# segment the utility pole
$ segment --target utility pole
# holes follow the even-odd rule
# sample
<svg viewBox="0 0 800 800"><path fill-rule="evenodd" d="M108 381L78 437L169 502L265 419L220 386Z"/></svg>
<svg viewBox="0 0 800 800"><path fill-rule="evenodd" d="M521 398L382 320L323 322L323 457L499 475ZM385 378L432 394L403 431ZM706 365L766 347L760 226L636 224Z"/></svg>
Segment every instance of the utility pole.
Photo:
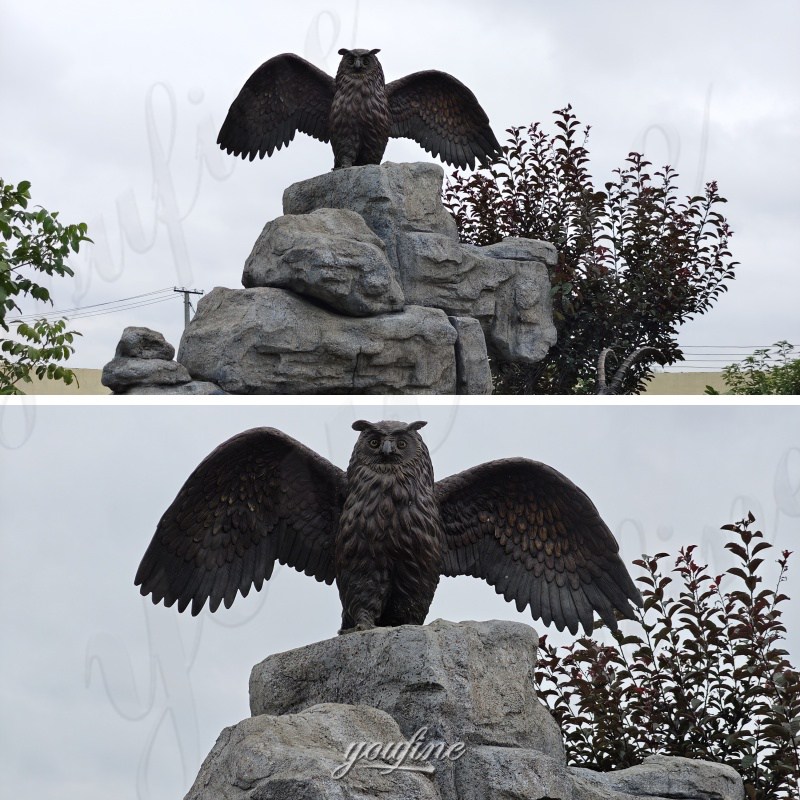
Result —
<svg viewBox="0 0 800 800"><path fill-rule="evenodd" d="M184 288L180 288L174 287L173 291L183 293L184 297L184 307L185 329L188 325L190 320L190 303L189 296L190 294L203 295L205 291L197 290L191 290Z"/></svg>

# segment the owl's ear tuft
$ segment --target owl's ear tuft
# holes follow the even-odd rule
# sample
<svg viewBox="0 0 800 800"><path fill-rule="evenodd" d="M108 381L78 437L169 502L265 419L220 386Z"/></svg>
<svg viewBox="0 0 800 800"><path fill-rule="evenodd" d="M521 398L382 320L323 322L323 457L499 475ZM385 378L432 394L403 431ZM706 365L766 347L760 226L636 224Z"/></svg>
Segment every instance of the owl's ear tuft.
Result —
<svg viewBox="0 0 800 800"><path fill-rule="evenodd" d="M350 51L349 50L345 48L342 48L338 50L338 54L343 56L350 53Z"/></svg>
<svg viewBox="0 0 800 800"><path fill-rule="evenodd" d="M359 420L352 423L352 429L358 431L363 431L368 429L372 427L372 423L370 423L364 420Z"/></svg>
<svg viewBox="0 0 800 800"><path fill-rule="evenodd" d="M370 51L370 55L374 55L380 52L382 50L378 49L373 49L371 50Z"/></svg>
<svg viewBox="0 0 800 800"><path fill-rule="evenodd" d="M428 424L427 421L414 421L416 422L409 423L407 427L410 430L416 431Z"/></svg>

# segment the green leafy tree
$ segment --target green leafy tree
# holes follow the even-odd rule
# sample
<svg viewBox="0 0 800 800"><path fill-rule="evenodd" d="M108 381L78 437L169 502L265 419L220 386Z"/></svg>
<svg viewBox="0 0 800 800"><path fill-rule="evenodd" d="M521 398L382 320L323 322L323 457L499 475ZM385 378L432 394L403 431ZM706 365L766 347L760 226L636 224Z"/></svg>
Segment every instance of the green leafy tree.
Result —
<svg viewBox="0 0 800 800"><path fill-rule="evenodd" d="M41 207L28 211L30 183L24 180L15 186L0 179L0 327L7 336L0 336L0 394L22 394L20 383L31 383L31 374L71 383L75 380L74 373L60 364L74 352L73 342L78 333L67 329L67 319L52 321L42 318L29 323L19 318L11 319L8 314L21 311L18 301L25 297L53 305L48 288L40 283L39 274L50 276L74 276L66 260L71 251L78 252L81 242L90 241L85 223L64 226L58 219L58 212L52 213Z"/></svg>
<svg viewBox="0 0 800 800"><path fill-rule="evenodd" d="M800 358L793 356L795 347L787 341L780 341L768 348L758 349L739 363L726 366L722 371L724 381L728 389L727 394L740 395L800 395ZM706 394L720 394L712 386L706 386Z"/></svg>
<svg viewBox="0 0 800 800"><path fill-rule="evenodd" d="M442 199L455 218L462 241L478 245L495 243L510 235L551 241L559 255L551 280L558 341L544 360L531 367L492 362L496 391L505 393L567 394L596 392L598 355L609 347L621 361L641 347L655 348L627 369L619 393L641 392L653 362L674 363L684 358L675 340L681 323L708 310L735 274L728 242L732 232L718 208L724 201L715 182L708 183L702 195L680 199L675 184L676 174L669 166L653 173L650 161L633 152L602 191L597 189L588 170L588 127L583 128L569 106L554 113L556 133L549 136L538 123L510 129L508 143L491 167L465 176L456 171L445 187Z"/></svg>
<svg viewBox="0 0 800 800"><path fill-rule="evenodd" d="M749 800L788 800L800 797L800 677L782 646L786 631L781 612L788 599L781 591L791 553L784 550L777 562L780 571L774 589L763 586L763 559L771 547L760 531L750 530L755 518L750 514L746 520L722 527L733 535L725 545L736 561L723 575L713 575L695 559L696 545L680 549L673 571L678 581L661 571L666 552L634 562L641 570L644 606L638 613L638 623L626 623L625 631L613 632L614 645L605 645L585 636L569 647L555 648L542 637L537 675L540 694L562 727L569 763L603 771L638 764L648 755L661 754L722 762L735 768L743 778Z"/></svg>

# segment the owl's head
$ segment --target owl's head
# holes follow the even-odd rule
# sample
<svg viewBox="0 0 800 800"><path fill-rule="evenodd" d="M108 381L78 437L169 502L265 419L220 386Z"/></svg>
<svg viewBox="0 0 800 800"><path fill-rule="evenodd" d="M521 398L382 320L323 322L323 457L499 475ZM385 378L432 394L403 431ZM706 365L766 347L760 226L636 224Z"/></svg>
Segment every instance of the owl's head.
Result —
<svg viewBox="0 0 800 800"><path fill-rule="evenodd" d="M361 432L352 456L361 464L382 465L392 465L413 462L422 454L429 459L427 450L418 430L427 424L424 420L408 423L393 421L369 422L360 420L353 423L353 429Z"/></svg>
<svg viewBox="0 0 800 800"><path fill-rule="evenodd" d="M353 75L358 74L368 75L378 73L383 76L382 68L376 56L380 49L374 49L370 50L362 49L354 49L350 50L343 48L338 51L342 58L337 73L337 77L343 74Z"/></svg>

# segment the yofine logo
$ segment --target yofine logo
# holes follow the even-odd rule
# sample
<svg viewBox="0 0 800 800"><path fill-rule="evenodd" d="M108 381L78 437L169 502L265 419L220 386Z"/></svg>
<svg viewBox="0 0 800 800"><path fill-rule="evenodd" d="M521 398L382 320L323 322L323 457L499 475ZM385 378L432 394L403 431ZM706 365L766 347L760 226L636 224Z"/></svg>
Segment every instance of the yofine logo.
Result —
<svg viewBox="0 0 800 800"><path fill-rule="evenodd" d="M395 742L354 742L349 745L345 753L345 761L332 771L332 778L340 779L348 774L353 767L379 770L384 774L389 774L399 770L421 772L432 774L435 768L427 762L431 760L450 761L457 761L465 753L465 744L461 741L450 744L439 741L425 742L428 731L428 727L423 727L416 731L410 740Z"/></svg>

